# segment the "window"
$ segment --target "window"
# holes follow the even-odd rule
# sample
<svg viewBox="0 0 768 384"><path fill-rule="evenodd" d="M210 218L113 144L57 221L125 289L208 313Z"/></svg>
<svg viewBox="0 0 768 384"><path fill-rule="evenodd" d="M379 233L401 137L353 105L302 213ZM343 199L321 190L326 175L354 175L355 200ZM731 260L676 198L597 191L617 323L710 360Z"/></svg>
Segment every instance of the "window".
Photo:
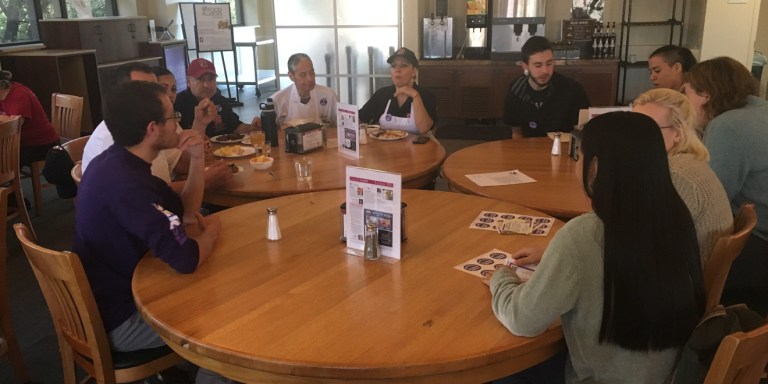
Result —
<svg viewBox="0 0 768 384"><path fill-rule="evenodd" d="M39 41L39 34L36 21L39 9L39 4L35 4L37 1L19 0L8 0L6 1L0 1L0 44L5 45L11 45Z"/></svg>
<svg viewBox="0 0 768 384"><path fill-rule="evenodd" d="M231 21L232 25L244 25L244 22L241 17L243 11L242 8L242 0L216 0L215 3L229 3L230 7Z"/></svg>
<svg viewBox="0 0 768 384"><path fill-rule="evenodd" d="M112 16L116 14L116 0L0 0L0 46L40 42L38 19Z"/></svg>

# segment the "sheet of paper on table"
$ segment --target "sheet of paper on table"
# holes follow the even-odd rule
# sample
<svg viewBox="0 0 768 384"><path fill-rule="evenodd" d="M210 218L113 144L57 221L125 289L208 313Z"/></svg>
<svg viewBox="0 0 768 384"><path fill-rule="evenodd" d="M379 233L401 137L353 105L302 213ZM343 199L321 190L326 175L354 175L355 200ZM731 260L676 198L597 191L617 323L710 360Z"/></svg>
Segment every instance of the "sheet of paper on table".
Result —
<svg viewBox="0 0 768 384"><path fill-rule="evenodd" d="M518 170L514 170L510 171L498 172L493 173L473 174L464 175L476 184L483 187L488 186L510 185L517 184L536 182L536 180L526 175Z"/></svg>
<svg viewBox="0 0 768 384"><path fill-rule="evenodd" d="M503 231L502 225L508 220L522 220L530 223L530 231L527 235L538 236L547 236L554 223L554 219L550 217L540 217L518 214L487 211L482 211L473 221L470 225L471 229L494 231L502 233Z"/></svg>
<svg viewBox="0 0 768 384"><path fill-rule="evenodd" d="M516 273L523 281L527 281L532 275L536 268L536 265L515 266L511 261L511 254L497 249L494 249L454 267L455 269L483 278L490 277L492 272L504 265L516 268Z"/></svg>

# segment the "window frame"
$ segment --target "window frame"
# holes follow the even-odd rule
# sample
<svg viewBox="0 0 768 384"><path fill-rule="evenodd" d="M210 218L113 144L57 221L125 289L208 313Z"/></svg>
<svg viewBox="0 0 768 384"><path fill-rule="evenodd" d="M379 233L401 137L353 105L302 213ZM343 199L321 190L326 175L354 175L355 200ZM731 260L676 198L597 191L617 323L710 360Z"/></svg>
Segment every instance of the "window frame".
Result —
<svg viewBox="0 0 768 384"><path fill-rule="evenodd" d="M34 17L34 22L39 35L34 39L11 42L0 42L0 48L27 45L39 44L43 43L40 33L40 20L42 17L42 7L41 0L32 0L32 7L34 11L34 15L29 15ZM109 11L111 7L112 16L118 16L118 11L117 0L104 0ZM62 19L68 19L66 0L58 0L59 5L61 12ZM238 0L240 3L242 0Z"/></svg>

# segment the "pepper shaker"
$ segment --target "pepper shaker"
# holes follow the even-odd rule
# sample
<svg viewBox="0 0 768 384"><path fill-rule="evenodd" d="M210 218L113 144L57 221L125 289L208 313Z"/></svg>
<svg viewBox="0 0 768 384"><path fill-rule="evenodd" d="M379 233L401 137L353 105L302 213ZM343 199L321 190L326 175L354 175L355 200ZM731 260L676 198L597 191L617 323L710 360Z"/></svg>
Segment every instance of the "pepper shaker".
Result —
<svg viewBox="0 0 768 384"><path fill-rule="evenodd" d="M266 237L268 241L277 241L281 239L281 232L279 226L277 215L277 207L267 207L268 218L267 229Z"/></svg>
<svg viewBox="0 0 768 384"><path fill-rule="evenodd" d="M376 224L368 223L365 230L364 255L364 260L377 260L380 256L380 252L378 234Z"/></svg>
<svg viewBox="0 0 768 384"><path fill-rule="evenodd" d="M561 152L561 133L559 132L555 132L554 135L554 140L551 151L551 155L555 156L559 156Z"/></svg>

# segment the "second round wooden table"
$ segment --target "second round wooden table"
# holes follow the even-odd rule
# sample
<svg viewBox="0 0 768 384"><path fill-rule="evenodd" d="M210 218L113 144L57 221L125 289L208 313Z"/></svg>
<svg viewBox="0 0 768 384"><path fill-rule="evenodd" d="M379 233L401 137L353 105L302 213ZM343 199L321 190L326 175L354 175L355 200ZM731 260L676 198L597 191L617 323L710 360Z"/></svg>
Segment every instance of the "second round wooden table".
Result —
<svg viewBox="0 0 768 384"><path fill-rule="evenodd" d="M452 189L467 193L508 201L535 209L557 217L567 219L591 211L591 202L583 190L580 174L577 170L577 162L567 156L567 143L562 144L561 155L555 156L551 155L552 140L546 137L540 138L512 139L488 142L461 149L448 157L443 166L443 174ZM476 184L464 175L510 171L517 169L537 181L533 183L483 187Z"/></svg>

